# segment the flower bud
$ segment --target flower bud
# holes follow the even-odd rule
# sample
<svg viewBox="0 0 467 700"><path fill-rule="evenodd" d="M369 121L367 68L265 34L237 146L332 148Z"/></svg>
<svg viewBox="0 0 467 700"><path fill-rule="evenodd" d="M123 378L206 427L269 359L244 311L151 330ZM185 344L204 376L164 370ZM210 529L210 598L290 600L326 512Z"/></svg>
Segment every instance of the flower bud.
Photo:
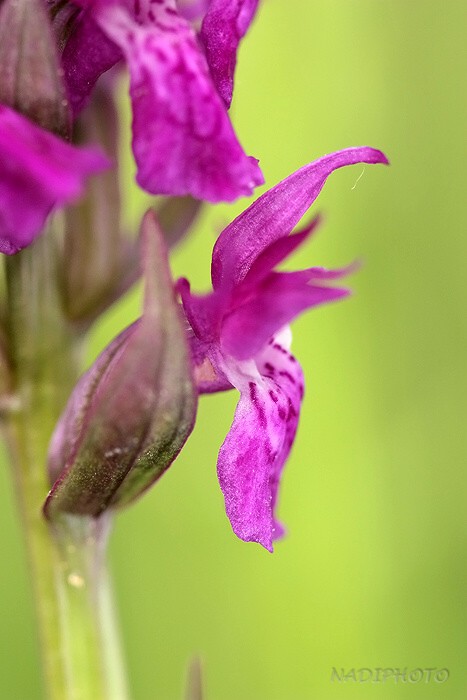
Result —
<svg viewBox="0 0 467 700"><path fill-rule="evenodd" d="M98 517L106 509L119 507L133 500L162 475L177 455L192 430L196 411L196 398L182 316L174 295L164 243L153 213L149 212L144 218L142 226L142 246L145 281L145 295L143 316L120 334L104 351L78 383L52 437L49 453L49 473L53 486L45 504L45 515L51 519L64 512Z"/></svg>
<svg viewBox="0 0 467 700"><path fill-rule="evenodd" d="M43 0L4 0L0 4L0 102L14 109L45 129L65 137L69 136L70 126L70 112L55 40L46 8Z"/></svg>
<svg viewBox="0 0 467 700"><path fill-rule="evenodd" d="M121 206L118 175L118 169L114 167L90 182L85 196L74 206L68 207L65 213L64 260L62 285L66 313L70 320L87 324L120 297L140 276L138 245L123 233L120 220ZM104 82L94 91L91 103L80 116L75 125L75 140L79 145L89 143L100 143L116 165L118 156L118 126L116 109L110 84Z"/></svg>

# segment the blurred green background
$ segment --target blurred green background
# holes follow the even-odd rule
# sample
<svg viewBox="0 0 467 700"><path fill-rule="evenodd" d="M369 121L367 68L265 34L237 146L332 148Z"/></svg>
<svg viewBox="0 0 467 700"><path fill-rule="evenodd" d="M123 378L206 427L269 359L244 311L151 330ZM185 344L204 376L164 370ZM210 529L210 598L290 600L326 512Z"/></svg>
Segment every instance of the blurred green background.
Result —
<svg viewBox="0 0 467 700"><path fill-rule="evenodd" d="M391 168L358 166L333 174L315 207L327 216L319 236L293 259L294 266L341 265L359 257L365 264L350 282L356 294L348 301L312 312L294 324L294 352L304 365L308 386L296 445L285 472L279 512L290 533L271 556L256 545L236 541L227 521L215 473L216 455L230 423L236 400L234 393L203 398L195 431L180 458L151 493L117 518L111 545L111 558L134 700L176 700L181 698L187 662L197 652L203 659L207 700L309 700L421 698L456 700L467 698L466 541L465 503L467 452L465 355L467 336L465 284L467 151L466 47L467 5L463 0L442 3L432 0L264 0L256 21L241 49L232 117L246 151L259 157L269 187L311 159L346 146L368 144L383 149L391 159ZM0 471L2 565L0 572L0 699L39 700L38 661L24 555L7 466ZM210 253L217 231L246 205L207 207L193 236L173 255L174 275L188 274L197 290L207 289ZM366 667L449 668L447 683L331 683L332 667L348 669ZM92 335L89 359L138 312L139 290L110 312ZM125 217L134 227L144 202L132 187Z"/></svg>

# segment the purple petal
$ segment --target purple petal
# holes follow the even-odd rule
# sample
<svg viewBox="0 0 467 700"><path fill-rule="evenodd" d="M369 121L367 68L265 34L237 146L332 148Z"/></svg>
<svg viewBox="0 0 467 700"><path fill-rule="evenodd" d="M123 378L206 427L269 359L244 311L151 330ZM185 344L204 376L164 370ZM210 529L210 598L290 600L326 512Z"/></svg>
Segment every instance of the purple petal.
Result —
<svg viewBox="0 0 467 700"><path fill-rule="evenodd" d="M124 52L130 71L130 90L133 106L133 148L138 168L137 181L145 189L153 194L190 195L211 202L232 201L241 196L251 194L255 186L264 181L256 159L246 156L236 137L223 104L212 82L206 60L199 48L194 32L186 21L177 15L171 4L165 0L148 11L143 24L139 24L122 8L110 7L99 12L99 25Z"/></svg>
<svg viewBox="0 0 467 700"><path fill-rule="evenodd" d="M222 350L239 360L244 360L254 357L275 333L306 309L342 298L349 294L349 290L308 284L311 274L308 270L290 273L271 273L257 290L253 298L240 305L224 318L221 333Z"/></svg>
<svg viewBox="0 0 467 700"><path fill-rule="evenodd" d="M76 20L71 34L66 43L62 56L62 64L70 102L75 117L86 104L93 88L99 77L117 63L123 57L120 48L106 36L96 23L90 10L83 10Z"/></svg>
<svg viewBox="0 0 467 700"><path fill-rule="evenodd" d="M220 287L221 283L236 284L244 278L256 258L273 242L289 234L315 200L329 175L335 170L344 166L360 163L388 163L386 156L380 151L367 147L345 149L326 156L300 169L265 193L223 231L217 241L213 251L211 274L214 288Z"/></svg>
<svg viewBox="0 0 467 700"><path fill-rule="evenodd" d="M320 217L316 216L303 230L292 235L281 238L275 241L270 245L256 258L246 276L244 282L250 284L256 284L269 274L274 267L290 255L298 247L315 231L320 221Z"/></svg>
<svg viewBox="0 0 467 700"><path fill-rule="evenodd" d="M238 44L245 34L255 14L258 4L258 0L211 0L209 7L202 24L200 36L204 45L207 59L214 82L219 93L228 108L231 104L233 88L233 82Z"/></svg>
<svg viewBox="0 0 467 700"><path fill-rule="evenodd" d="M224 495L226 512L235 533L241 540L258 542L268 550L273 551L273 540L279 538L285 532L274 516L281 473L290 451L296 432L304 386L301 368L297 361L278 342L268 346L257 360L257 371L252 371L248 378L243 367L241 372L233 365L229 366L231 380L242 393L231 428L220 450L218 460L218 478Z"/></svg>
<svg viewBox="0 0 467 700"><path fill-rule="evenodd" d="M308 281L315 280L323 280L323 281L339 279L355 272L359 269L360 263L357 261L343 267L335 269L329 269L321 267L312 267L304 271L308 277Z"/></svg>
<svg viewBox="0 0 467 700"><path fill-rule="evenodd" d="M0 252L11 255L29 244L40 232L48 215L53 209L74 201L83 193L86 177L110 167L110 163L98 149L92 148L77 149L52 134L42 129L9 108L0 105L0 161L2 165L0 172Z"/></svg>

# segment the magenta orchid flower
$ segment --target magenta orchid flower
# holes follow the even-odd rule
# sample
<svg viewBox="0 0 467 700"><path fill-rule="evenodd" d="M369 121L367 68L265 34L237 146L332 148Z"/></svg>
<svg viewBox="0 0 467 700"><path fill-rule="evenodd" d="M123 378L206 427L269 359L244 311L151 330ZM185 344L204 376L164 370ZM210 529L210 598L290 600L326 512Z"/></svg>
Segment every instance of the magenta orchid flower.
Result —
<svg viewBox="0 0 467 700"><path fill-rule="evenodd" d="M133 149L138 169L137 180L141 187L154 194L191 195L211 202L232 201L240 196L249 195L263 180L257 161L245 154L237 139L227 113L231 100L237 48L255 13L258 0L213 0L209 2L177 2L173 0L78 0L83 9L75 24L75 28L64 49L62 60L71 100L75 113L81 109L99 75L110 68L123 56L128 64L133 115ZM201 28L198 33L191 22L202 19Z"/></svg>
<svg viewBox="0 0 467 700"><path fill-rule="evenodd" d="M205 296L192 295L187 280L179 280L179 289L191 331L192 355L199 392L204 393L236 387L240 396L233 423L218 455L218 476L225 500L226 511L235 534L243 540L257 542L272 552L273 542L285 532L275 516L280 476L295 437L304 389L303 373L299 364L290 352L291 333L288 324L296 316L309 308L344 297L349 290L327 286L327 282L343 275L347 270L330 271L315 267L295 272L276 272L274 268L308 238L317 220L300 232L290 235L293 229L317 197L328 176L337 168L358 163L388 163L382 152L366 147L344 150L324 157L302 168L264 194L222 232L214 248L211 268L213 291Z"/></svg>
<svg viewBox="0 0 467 700"><path fill-rule="evenodd" d="M50 212L56 208L74 201L83 194L87 177L111 166L108 160L97 148L77 148L38 126L25 117L6 106L0 104L0 253L12 254L30 244L41 231Z"/></svg>

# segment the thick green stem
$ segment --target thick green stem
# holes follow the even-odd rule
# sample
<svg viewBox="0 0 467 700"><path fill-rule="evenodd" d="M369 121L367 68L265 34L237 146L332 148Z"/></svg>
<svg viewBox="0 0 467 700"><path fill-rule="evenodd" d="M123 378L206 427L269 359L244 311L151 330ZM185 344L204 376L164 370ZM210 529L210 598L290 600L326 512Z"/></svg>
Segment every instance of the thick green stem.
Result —
<svg viewBox="0 0 467 700"><path fill-rule="evenodd" d="M66 515L52 526L47 523L42 513L42 507L49 488L46 461L48 444L54 427L78 375L78 342L63 316L56 271L57 257L53 232L49 231L32 246L6 261L10 344L16 401L5 419L5 423L21 517L25 535L36 609L47 696L49 700L127 700L127 693L105 564L105 551L108 527L108 521Z"/></svg>

